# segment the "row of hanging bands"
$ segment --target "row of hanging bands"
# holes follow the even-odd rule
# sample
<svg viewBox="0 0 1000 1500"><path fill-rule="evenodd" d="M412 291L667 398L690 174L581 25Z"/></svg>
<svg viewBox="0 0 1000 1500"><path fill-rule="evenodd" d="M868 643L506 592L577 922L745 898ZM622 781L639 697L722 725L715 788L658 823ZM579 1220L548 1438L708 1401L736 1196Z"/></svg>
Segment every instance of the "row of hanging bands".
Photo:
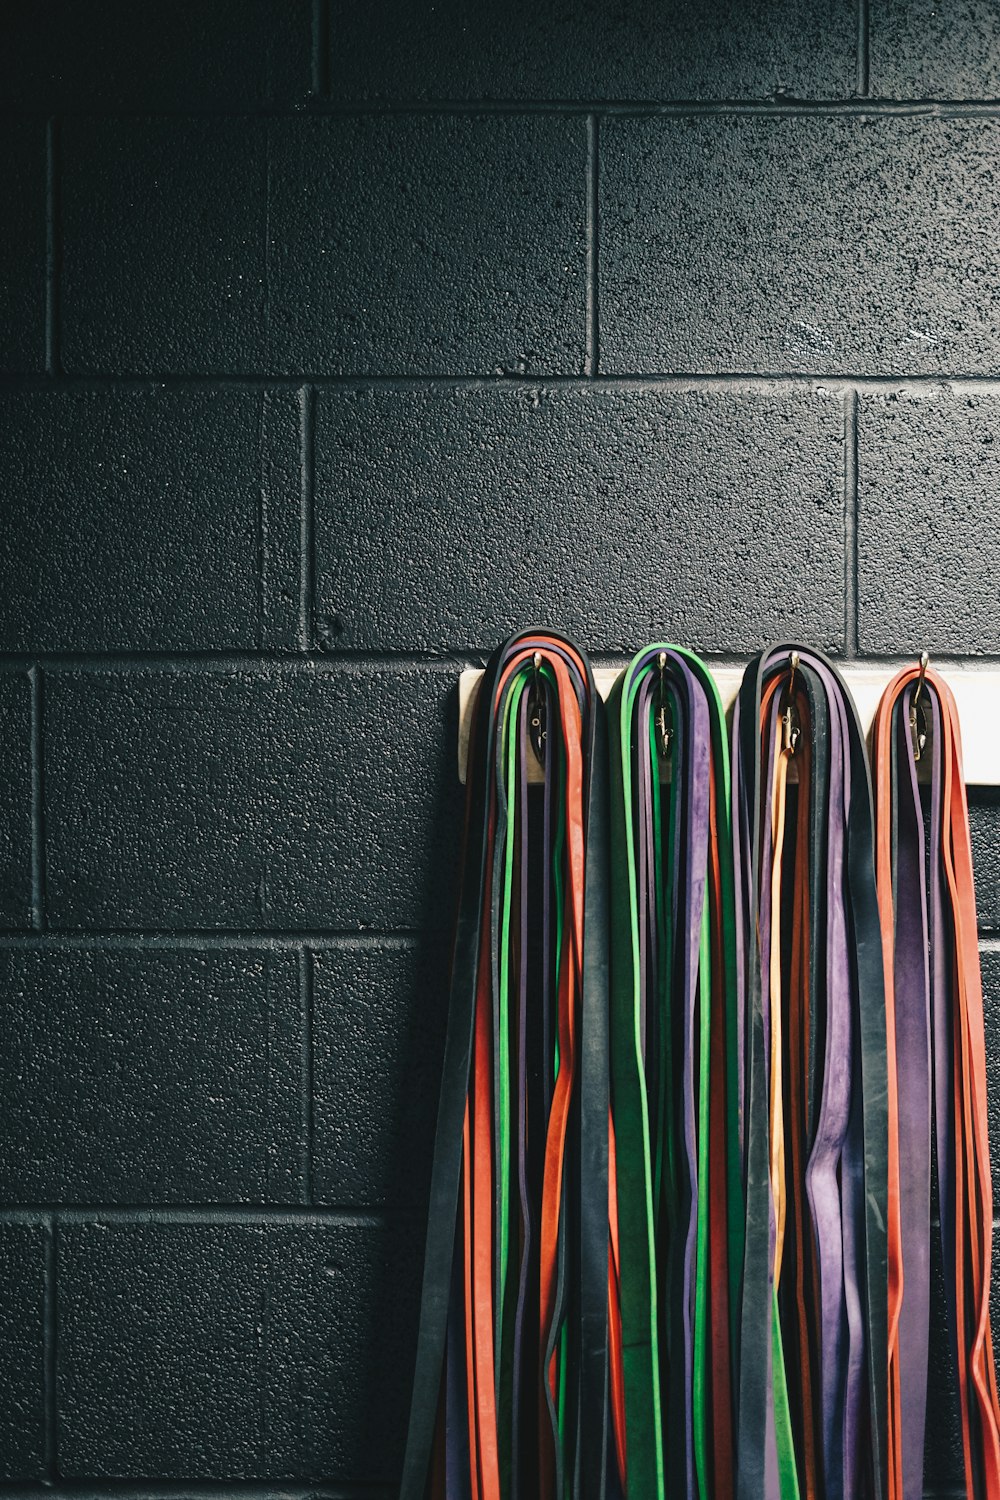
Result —
<svg viewBox="0 0 1000 1500"><path fill-rule="evenodd" d="M612 689L609 726L584 655L558 635L522 632L492 656L475 702L442 1088L434 1155L417 1361L401 1497L464 1500L762 1500L920 1500L926 1405L933 1161L968 1496L1000 1500L1000 1413L989 1320L992 1197L987 1135L984 1025L968 820L955 702L926 664L901 672L887 690L873 728L877 824L864 740L853 702L832 664L818 652L777 645L751 662L734 708L730 762L721 703L709 673L693 654L667 644L645 648ZM916 769L930 739L930 819L926 839ZM541 785L528 788L533 757L541 763Z"/></svg>
<svg viewBox="0 0 1000 1500"><path fill-rule="evenodd" d="M653 645L637 655L610 695L612 873L612 1096L616 1155L628 1495L650 1500L669 1495L731 1496L734 1435L734 1340L742 1263L743 1195L738 1090L736 946L728 749L722 705L710 673L694 655L676 646Z"/></svg>
<svg viewBox="0 0 1000 1500"><path fill-rule="evenodd" d="M983 1012L970 841L958 719L951 691L923 662L896 675L883 695L872 732L877 809L877 874L885 971L889 1064L890 1208L889 1239L889 1500L919 1500L922 1490L927 1387L933 1132L937 1170L937 1209L962 1440L966 1494L972 1500L1000 1497L1000 1421L989 1315L992 1195L988 1146ZM930 760L930 806L927 838L917 779L917 762Z"/></svg>
<svg viewBox="0 0 1000 1500"><path fill-rule="evenodd" d="M606 714L585 658L570 642L554 634L526 631L510 639L491 657L478 690L470 742L460 904L455 928L442 1085L434 1152L416 1367L401 1491L402 1500L420 1500L426 1492L453 1500L604 1500L609 1482L620 1493L625 1443L614 1152L610 1128L608 1022L608 835ZM544 762L544 785L529 792L528 756Z"/></svg>
<svg viewBox="0 0 1000 1500"><path fill-rule="evenodd" d="M738 1338L734 1342L737 1500L829 1500L886 1495L887 1247L888 1180L887 1053L882 956L875 884L872 794L863 734L851 698L831 663L818 652L779 645L750 662L735 708L732 729L732 789L735 830L738 1074L745 1212Z"/></svg>

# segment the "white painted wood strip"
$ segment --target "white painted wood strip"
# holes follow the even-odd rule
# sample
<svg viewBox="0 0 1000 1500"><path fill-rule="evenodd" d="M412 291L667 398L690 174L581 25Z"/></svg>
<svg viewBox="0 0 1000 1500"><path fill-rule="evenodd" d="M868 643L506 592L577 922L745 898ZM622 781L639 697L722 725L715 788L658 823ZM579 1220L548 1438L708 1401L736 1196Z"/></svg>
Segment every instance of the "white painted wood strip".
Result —
<svg viewBox="0 0 1000 1500"><path fill-rule="evenodd" d="M1000 785L1000 668L991 663L980 667L973 660L960 666L936 667L933 658L931 664L948 684L956 700L960 719L966 783L974 785ZM900 668L908 662L837 665L853 697L867 734L883 689ZM460 782L465 782L472 694L483 673L480 669L466 668L459 676L459 703L458 766ZM743 668L709 666L728 713L742 682ZM594 674L597 689L606 700L621 668L596 668Z"/></svg>

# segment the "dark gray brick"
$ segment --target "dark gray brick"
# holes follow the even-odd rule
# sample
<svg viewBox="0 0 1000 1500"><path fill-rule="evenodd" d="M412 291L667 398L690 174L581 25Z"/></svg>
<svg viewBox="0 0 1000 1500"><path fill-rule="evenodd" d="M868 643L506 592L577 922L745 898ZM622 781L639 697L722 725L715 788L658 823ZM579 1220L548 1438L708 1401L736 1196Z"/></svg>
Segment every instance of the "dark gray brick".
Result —
<svg viewBox="0 0 1000 1500"><path fill-rule="evenodd" d="M579 117L394 117L291 122L273 130L269 346L276 369L335 373L580 372L585 358L586 127Z"/></svg>
<svg viewBox="0 0 1000 1500"><path fill-rule="evenodd" d="M0 1303L0 1478L7 1480L39 1479L45 1475L44 1325L46 1230L41 1224L1 1224L0 1229L0 1285L4 1290Z"/></svg>
<svg viewBox="0 0 1000 1500"><path fill-rule="evenodd" d="M1000 401L995 396L939 391L862 396L859 402L858 566L859 643L864 651L913 652L917 647L966 654L1000 652L1000 596L992 566L975 566L973 560L993 560L997 544L997 497L1000 492Z"/></svg>
<svg viewBox="0 0 1000 1500"><path fill-rule="evenodd" d="M217 118L190 120L70 120L62 131L63 184L62 355L66 369L151 373L163 371L236 372L259 369L264 362L266 309L267 163L265 123Z"/></svg>
<svg viewBox="0 0 1000 1500"><path fill-rule="evenodd" d="M9 8L0 63L0 105L55 112L79 109L167 110L188 108L218 110L305 103L310 93L311 0L230 0L192 7L186 0L159 0L155 6L134 4L134 0L102 0L100 7L80 5L76 0L32 0L31 4Z"/></svg>
<svg viewBox="0 0 1000 1500"><path fill-rule="evenodd" d="M1000 14L992 0L950 0L946 7L935 0L879 0L871 7L869 48L871 93L878 97L913 99L994 99L1000 96Z"/></svg>
<svg viewBox="0 0 1000 1500"><path fill-rule="evenodd" d="M61 1470L68 1477L142 1474L151 1478L281 1478L389 1480L397 1475L406 1423L421 1254L417 1226L409 1222L378 1228L337 1224L89 1224L63 1228L59 1239L59 1450Z"/></svg>
<svg viewBox="0 0 1000 1500"><path fill-rule="evenodd" d="M974 870L976 885L978 919L981 930L1000 931L1000 788L968 787L968 797Z"/></svg>
<svg viewBox="0 0 1000 1500"><path fill-rule="evenodd" d="M378 672L337 668L329 671L70 674L53 679L47 716L47 864L51 919L56 926L96 925L133 928L293 928L418 925L436 903L443 872L450 881L458 797L455 768L456 675L449 670Z"/></svg>
<svg viewBox="0 0 1000 1500"><path fill-rule="evenodd" d="M578 372L585 358L586 129L582 118L416 117L285 120L265 123L213 121L77 122L66 129L64 359L74 369L345 373Z"/></svg>
<svg viewBox="0 0 1000 1500"><path fill-rule="evenodd" d="M0 222L0 371L18 372L39 371L45 368L46 312L46 153L44 122L4 122L0 135L0 199L4 206Z"/></svg>
<svg viewBox="0 0 1000 1500"><path fill-rule="evenodd" d="M0 949L0 1028L6 1041L0 1057L0 1088L5 1102L0 1121L0 1200L9 1203L302 1202L303 1133L300 1076L301 1025L297 957L293 952L124 950Z"/></svg>
<svg viewBox="0 0 1000 1500"><path fill-rule="evenodd" d="M0 928L29 926L32 906L31 747L31 685L27 673L0 672L0 826Z"/></svg>
<svg viewBox="0 0 1000 1500"><path fill-rule="evenodd" d="M318 628L334 644L365 648L492 648L508 631L538 618L567 630L587 648L628 651L664 632L704 649L743 651L790 628L835 650L843 641L843 417L838 399L816 391L727 390L720 392L565 387L529 389L495 385L488 388L438 387L420 390L350 389L320 395L316 430L316 529Z"/></svg>
<svg viewBox="0 0 1000 1500"><path fill-rule="evenodd" d="M985 119L715 116L696 118L610 118L601 125L600 314L601 369L610 372L754 371L865 374L994 373L1000 360L1000 292L994 274L993 231L1000 209L1000 122Z"/></svg>
<svg viewBox="0 0 1000 1500"><path fill-rule="evenodd" d="M328 950L315 954L314 1003L314 1177L316 1201L355 1206L425 1206L438 1100L447 1000L448 942L428 944L428 955L398 947Z"/></svg>
<svg viewBox="0 0 1000 1500"><path fill-rule="evenodd" d="M939 1231L935 1225L931 1233L930 1338L928 1378L928 1416L925 1446L924 1483L925 1494L958 1497L966 1496L957 1394L958 1382L951 1346L945 1286L942 1267ZM991 1321L995 1339L1000 1323L1000 1268L994 1247L991 1293Z"/></svg>
<svg viewBox="0 0 1000 1500"><path fill-rule="evenodd" d="M294 392L174 391L147 389L21 393L4 397L0 409L0 462L4 524L0 531L0 570L7 584L0 594L0 645L9 650L190 649L296 645L298 632L300 468L298 398Z"/></svg>
<svg viewBox="0 0 1000 1500"><path fill-rule="evenodd" d="M841 0L818 7L802 0L733 5L724 0L698 5L689 0L666 7L654 0L631 0L627 5L561 4L556 0L515 0L515 4L470 6L459 0L382 0L367 6L333 0L330 30L331 89L336 99L710 99L770 97L787 91L800 98L844 96L854 89L856 23L853 5Z"/></svg>

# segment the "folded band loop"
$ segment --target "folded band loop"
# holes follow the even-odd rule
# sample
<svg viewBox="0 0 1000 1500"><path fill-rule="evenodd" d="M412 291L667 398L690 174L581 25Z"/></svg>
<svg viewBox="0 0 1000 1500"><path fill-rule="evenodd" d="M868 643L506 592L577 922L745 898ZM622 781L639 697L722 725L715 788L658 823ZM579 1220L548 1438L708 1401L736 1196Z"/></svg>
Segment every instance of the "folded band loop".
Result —
<svg viewBox="0 0 1000 1500"><path fill-rule="evenodd" d="M738 1362L737 1494L740 1500L884 1496L885 1450L887 1125L884 990L875 893L871 791L863 735L852 700L832 664L818 652L787 644L771 648L750 664L733 714L733 788L738 880L737 910L746 1214ZM797 735L787 733L789 705Z"/></svg>
<svg viewBox="0 0 1000 1500"><path fill-rule="evenodd" d="M453 951L445 1051L431 1187L418 1346L401 1495L416 1500L427 1493L482 1500L511 1496L605 1500L610 1432L615 1453L625 1454L622 1403L616 1419L610 1383L620 1362L609 1102L606 715L587 660L572 643L551 633L525 630L491 656L479 689L470 746L460 904ZM545 786L529 786L528 764L542 751Z"/></svg>
<svg viewBox="0 0 1000 1500"><path fill-rule="evenodd" d="M923 661L898 673L884 692L872 730L878 825L878 893L885 972L890 1068L889 1364L888 1371L890 1498L913 1500L922 1495L927 1391L933 1134L937 1167L936 1193L967 1495L973 1500L1000 1497L1000 1420L989 1313L992 1236L992 1192L987 1131L985 1042L971 850L957 711L950 689ZM928 725L930 730L930 822L927 842L917 778L917 758L925 764Z"/></svg>
<svg viewBox="0 0 1000 1500"><path fill-rule="evenodd" d="M637 654L610 694L612 835L612 1100L616 1146L629 1495L731 1494L733 1434L732 1359L733 1309L738 1286L742 1194L734 1032L736 960L728 750L722 706L710 674L694 655L675 646L653 644Z"/></svg>

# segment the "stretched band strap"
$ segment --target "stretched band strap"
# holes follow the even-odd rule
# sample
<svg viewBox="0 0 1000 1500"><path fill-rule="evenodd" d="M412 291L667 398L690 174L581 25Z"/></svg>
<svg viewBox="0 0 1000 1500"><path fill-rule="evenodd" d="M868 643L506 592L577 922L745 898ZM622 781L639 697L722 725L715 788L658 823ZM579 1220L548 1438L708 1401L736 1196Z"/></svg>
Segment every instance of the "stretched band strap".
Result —
<svg viewBox="0 0 1000 1500"><path fill-rule="evenodd" d="M864 741L853 703L831 663L819 653L788 645L772 648L750 663L733 716L733 775L742 1064L742 1137L746 1210L737 1369L737 1494L741 1499L881 1496L885 1493L887 1123L884 988L874 877L872 801Z"/></svg>
<svg viewBox="0 0 1000 1500"><path fill-rule="evenodd" d="M968 1497L1000 1497L1000 1423L989 1314L992 1231L992 1195L986 1120L986 1079L981 986L968 820L957 713L949 688L935 673L912 667L897 674L884 693L873 728L877 813L878 894L887 992L890 1158L888 1403L890 1498L922 1496L930 1302L931 1138L935 1136L940 1229ZM930 837L927 849L917 775L917 752L930 767ZM930 727L929 753L919 738Z"/></svg>
<svg viewBox="0 0 1000 1500"><path fill-rule="evenodd" d="M741 1150L735 1049L736 949L728 755L723 711L713 680L699 659L677 647L656 644L641 651L615 684L609 702L611 733L612 862L612 1097L616 1154L628 1495L637 1496L732 1494L733 1366L731 1305L737 1292L742 1244Z"/></svg>
<svg viewBox="0 0 1000 1500"><path fill-rule="evenodd" d="M513 637L491 657L479 689L470 745L460 906L455 930L446 1043L431 1187L418 1348L401 1496L415 1500L427 1493L492 1500L512 1495L604 1500L610 1431L623 1458L625 1437L618 1328L617 1235L609 1115L606 720L588 663L570 641L532 630ZM528 766L540 747L545 786L529 788Z"/></svg>

